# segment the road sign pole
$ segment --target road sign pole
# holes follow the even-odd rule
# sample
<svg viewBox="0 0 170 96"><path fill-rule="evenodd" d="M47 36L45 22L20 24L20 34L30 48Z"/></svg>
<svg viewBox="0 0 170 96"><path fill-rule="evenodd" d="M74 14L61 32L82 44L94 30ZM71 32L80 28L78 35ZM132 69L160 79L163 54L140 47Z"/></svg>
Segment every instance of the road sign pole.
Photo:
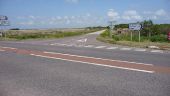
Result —
<svg viewBox="0 0 170 96"><path fill-rule="evenodd" d="M110 26L110 31L109 36L110 34L110 38L112 38L112 34L113 26L113 22L109 22L111 23Z"/></svg>
<svg viewBox="0 0 170 96"><path fill-rule="evenodd" d="M140 34L140 29L139 32L139 43L141 39Z"/></svg>
<svg viewBox="0 0 170 96"><path fill-rule="evenodd" d="M109 29L110 27L109 34L110 38L112 38L112 35L113 31L116 21L109 21Z"/></svg>
<svg viewBox="0 0 170 96"><path fill-rule="evenodd" d="M132 30L131 32L131 42L132 40Z"/></svg>

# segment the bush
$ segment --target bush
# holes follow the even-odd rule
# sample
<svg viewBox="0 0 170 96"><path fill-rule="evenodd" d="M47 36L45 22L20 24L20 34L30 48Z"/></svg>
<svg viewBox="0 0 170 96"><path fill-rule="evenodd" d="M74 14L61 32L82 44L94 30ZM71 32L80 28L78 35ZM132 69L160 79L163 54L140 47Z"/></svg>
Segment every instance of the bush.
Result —
<svg viewBox="0 0 170 96"><path fill-rule="evenodd" d="M99 35L102 37L109 37L109 30L107 30Z"/></svg>
<svg viewBox="0 0 170 96"><path fill-rule="evenodd" d="M149 39L153 42L167 42L167 39L165 35L154 35L156 36L153 36Z"/></svg>

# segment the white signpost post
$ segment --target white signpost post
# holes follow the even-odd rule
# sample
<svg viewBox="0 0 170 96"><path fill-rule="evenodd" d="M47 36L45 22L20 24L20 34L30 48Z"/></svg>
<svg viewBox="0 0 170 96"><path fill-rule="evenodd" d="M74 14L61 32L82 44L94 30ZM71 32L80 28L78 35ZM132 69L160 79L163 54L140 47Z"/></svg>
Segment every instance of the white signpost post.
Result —
<svg viewBox="0 0 170 96"><path fill-rule="evenodd" d="M110 34L109 32L110 38L112 38L113 29L114 29L116 21L109 21L109 25L110 31L109 30Z"/></svg>
<svg viewBox="0 0 170 96"><path fill-rule="evenodd" d="M131 42L132 40L132 34L133 36L132 31L138 31L139 33L139 43L140 41L140 31L142 27L143 26L139 23L130 23L129 25L129 29L132 30L131 33Z"/></svg>

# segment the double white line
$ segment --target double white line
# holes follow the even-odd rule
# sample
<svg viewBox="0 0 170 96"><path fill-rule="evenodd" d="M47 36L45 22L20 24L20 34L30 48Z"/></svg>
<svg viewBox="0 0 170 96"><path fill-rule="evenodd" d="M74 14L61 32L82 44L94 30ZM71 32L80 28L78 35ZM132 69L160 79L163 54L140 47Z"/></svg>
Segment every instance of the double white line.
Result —
<svg viewBox="0 0 170 96"><path fill-rule="evenodd" d="M136 71L150 73L154 73L154 71L143 70L141 69L130 68L118 66L110 65L102 64L91 62L86 61L85 63L85 61L77 60L68 59L64 58L60 58L56 57L43 55L35 54L29 54L33 56L48 58L51 59L57 59L67 61L76 62L88 64L93 65L101 66L115 68L127 70ZM99 60L106 60L111 61L122 62L127 63L140 64L144 65L153 66L152 64L148 64L140 63L125 61L115 60L105 59L92 57L82 56L77 55L65 54L61 53L47 52L43 52L43 53L61 55L70 56L79 57L87 59L89 58Z"/></svg>

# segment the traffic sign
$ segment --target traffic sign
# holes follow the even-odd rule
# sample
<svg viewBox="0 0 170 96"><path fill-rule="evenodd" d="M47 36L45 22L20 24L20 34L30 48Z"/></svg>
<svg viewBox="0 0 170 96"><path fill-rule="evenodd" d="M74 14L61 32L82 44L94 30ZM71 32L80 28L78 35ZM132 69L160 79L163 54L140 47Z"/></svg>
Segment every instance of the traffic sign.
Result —
<svg viewBox="0 0 170 96"><path fill-rule="evenodd" d="M0 16L0 20L8 20L8 17L6 16Z"/></svg>
<svg viewBox="0 0 170 96"><path fill-rule="evenodd" d="M140 30L142 27L140 23L130 23L129 25L129 29L132 30Z"/></svg>

